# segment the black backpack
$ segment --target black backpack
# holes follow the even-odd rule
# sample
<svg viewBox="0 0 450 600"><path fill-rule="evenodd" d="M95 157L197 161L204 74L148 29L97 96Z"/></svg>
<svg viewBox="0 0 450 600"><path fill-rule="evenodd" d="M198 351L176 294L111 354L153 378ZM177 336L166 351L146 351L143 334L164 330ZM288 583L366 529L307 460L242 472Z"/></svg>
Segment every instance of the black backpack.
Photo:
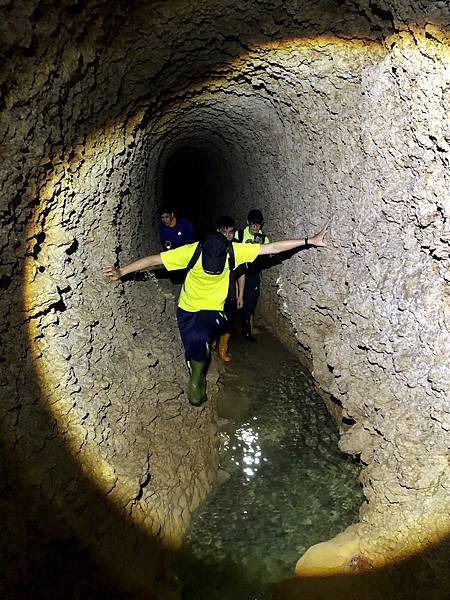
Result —
<svg viewBox="0 0 450 600"><path fill-rule="evenodd" d="M228 256L228 261L230 272L234 270L235 266L234 250L233 245L220 233L209 235L204 244L198 243L190 260L186 268L186 276L202 255L202 264L203 270L211 275L219 275L223 272ZM204 252L204 246L209 252Z"/></svg>

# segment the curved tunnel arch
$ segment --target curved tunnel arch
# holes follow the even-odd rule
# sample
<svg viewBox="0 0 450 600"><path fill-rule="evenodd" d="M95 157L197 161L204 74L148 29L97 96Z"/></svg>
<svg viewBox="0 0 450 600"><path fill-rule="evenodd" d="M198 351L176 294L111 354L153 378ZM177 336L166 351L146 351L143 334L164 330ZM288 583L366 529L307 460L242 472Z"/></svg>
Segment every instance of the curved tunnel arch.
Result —
<svg viewBox="0 0 450 600"><path fill-rule="evenodd" d="M73 225L72 218L79 219L77 215L76 204L73 202L74 198L82 197L82 178L88 176L89 172L89 167L100 164L101 167L99 171L104 179L105 185L104 189L111 195L117 194L120 201L109 208L105 198L102 199L103 209L105 212L105 222L114 224L114 220L126 222L122 232L118 233L119 243L121 250L117 251L109 240L105 244L101 233L95 233L95 223L91 223L85 230L90 232L89 236L83 236L79 242L79 246L80 251L75 252L71 259L72 262L65 265L65 271L63 279L53 270L50 276L49 289L49 293L47 307L51 307L55 302L59 302L60 292L64 290L69 286L71 289L67 292L62 292L69 296L78 286L72 286L72 283L67 284L71 277L70 273L71 265L78 260L81 262L89 258L89 253L86 255L86 248L90 246L98 246L94 253L91 254L91 258L101 257L100 248L101 246L104 254L105 250L114 256L118 251L122 258L131 257L133 253L138 251L140 245L148 243L143 240L139 232L146 228L139 227L138 223L145 211L142 207L141 201L145 195L145 186L142 182L137 188L130 187L130 182L133 177L123 179L115 183L108 182L107 179L111 174L111 168L117 171L117 167L121 164L122 156L125 156L132 142L135 143L133 136L139 136L138 129L133 131L131 136L122 141L123 129L122 125L118 124L117 128L103 134L104 141L108 144L113 140L115 135L121 141L114 141L113 145L117 151L118 159L116 164L109 164L108 149L102 149L100 144L101 136L95 132L92 137L92 154L86 153L86 143L81 143L80 146L83 154L78 169L79 187L74 196L73 177L73 173L69 175L69 181L64 183L64 178L59 178L59 182L48 197L41 193L41 197L43 202L40 217L42 220L44 214L46 219L44 228L46 232L47 237L43 246L44 250L39 259L43 260L46 253L45 265L41 264L47 270L54 260L60 260L61 255L67 261L64 255L67 249L73 247L73 236L71 232ZM236 153L231 152L227 155L233 158L226 164L233 165L231 172L236 174L234 179L232 188L226 188L231 191L229 201L229 206L231 210L242 218L247 210L253 203L255 190L260 192L263 191L266 195L263 201L264 209L269 216L271 221L277 223L275 234L280 237L286 233L286 223L279 223L278 216L283 215L282 206L274 205L273 201L279 191L279 185L274 188L267 184L271 180L270 173L277 173L280 178L280 171L287 177L282 181L286 184L283 190L284 199L289 206L299 208L302 218L311 210L311 205L314 209L314 203L310 203L310 198L306 198L304 202L299 205L292 196L296 189L296 185L288 176L294 169L298 169L298 174L305 174L305 166L309 161L313 160L311 174L306 176L302 181L304 191L308 189L308 185L315 176L314 167L321 162L326 162L328 158L326 152L318 153L316 157L312 157L307 144L303 144L301 156L307 160L300 165L291 161L280 158L280 146L277 140L273 147L275 151L269 151L272 147L269 145L265 147L260 143L255 143L255 140L246 140L246 149L250 148L253 141L254 147L258 149L262 146L265 150L258 155L262 160L257 160L248 151L248 157L245 161L240 160L236 160ZM58 210L57 205L64 196L66 199L66 206L73 206L67 215L62 215L67 227L63 239L59 238L55 229L55 236L52 244L52 239L51 232L52 228L51 223L53 218L52 213L48 211L52 206ZM324 377L320 372L324 362L321 356L321 350L317 347L321 344L321 339L316 339L308 333L305 337L305 331L299 326L300 335L310 349L312 353L319 357L316 363L317 371L316 376L325 388L330 387L329 378ZM319 214L326 213L326 209L329 208L335 189L332 185L335 183L332 179L334 175L331 171L329 167L335 167L341 163L328 162L325 166L324 172L329 179L321 182L323 185L322 189L324 193L320 201L326 205L319 212ZM284 300L286 305L283 309L289 315L289 305L292 301L292 294L283 290L295 284L295 281L301 277L300 273L297 269L296 272L282 285L286 286L280 290L281 296ZM99 184L100 178L97 183L97 187L94 187L94 194L91 194L80 211L83 215L89 210L94 211L98 209L98 205L94 199L95 194L102 190ZM143 468L140 472L138 477L134 479L134 488L132 494L126 489L126 485L123 489L129 501L133 498L138 496L140 487L146 480L139 477L146 471ZM338 367L342 368L342 365L336 357L336 345L332 343L332 340L328 339L326 345L327 361L332 361L334 366L337 360ZM149 149L142 150L142 157L149 157L151 162L155 155L163 156L164 152L159 151L157 144ZM289 140L289 135L283 137L283 142L281 145L281 150L285 152L285 157L289 157L289 152L296 144ZM302 123L303 130L306 134L313 133L313 144L320 136L320 131L315 131L314 127ZM312 297L308 290L303 289L301 293L302 297L306 300L308 311L311 309L312 300L316 301L317 298ZM54 318L54 307L47 315L47 323L41 323L41 331L38 337L42 334L42 329L48 328L53 326L51 322ZM132 303L140 294L131 293L130 297L125 297L123 305L123 314L127 314L127 302ZM300 221L297 217L297 221L287 223L289 232L298 233L299 229ZM267 81L262 81L253 82L249 80L245 84L249 90L255 89L253 86L267 85ZM259 165L255 171L247 173L247 178L241 174L252 161L253 158L253 164ZM264 137L264 128L253 129L255 136L258 140L269 139ZM145 167L135 166L138 175L141 182L145 180ZM45 306L45 300L42 304L42 297L34 303L35 312L34 316L38 315L39 311L39 307ZM337 297L341 293L339 288L336 293L329 285L325 287L327 293L333 297ZM88 339L92 332L89 332L89 328L96 327L94 318L91 324L87 324L85 339ZM66 305L69 313L76 309L74 299L71 303L69 299ZM134 342L140 334L138 325L133 325L133 338ZM182 129L189 128L189 124L196 121L189 115ZM314 98L323 100L324 96L324 91L319 88ZM174 156L172 151L166 154L167 158L165 163L161 160L159 164L162 166L162 171L164 171L164 167L171 155ZM31 278L34 286L39 280L39 276L33 271ZM160 374L160 381L165 382L168 377L167 373L162 369L162 374ZM332 259L331 264L321 266L329 273L332 269L334 259ZM92 286L88 295L97 293L95 284L87 284ZM64 351L58 340L58 351L64 359ZM176 399L179 395L179 390L171 390L175 398L175 405L177 404ZM221 109L216 107L213 102L212 110L216 110L216 114L221 115ZM250 113L243 110L243 114L242 121L247 125L249 124L244 116ZM327 320L326 316L318 318L319 325ZM65 317L70 315L63 314L58 317L63 323ZM134 240L132 244L125 248L125 243L129 240ZM135 157L139 155L135 146L132 151ZM253 105L252 96L249 96L248 106ZM236 137L232 141L231 147L236 147ZM205 123L212 123L204 120L203 125L196 130L201 130ZM311 265L301 266L309 271ZM184 140L191 139L183 132ZM225 122L230 119L230 115L225 115ZM61 167L61 162L59 166L54 162L57 171ZM290 46L290 52L295 48L295 44ZM140 301L142 306L144 296L141 295ZM175 131L175 140L179 134L179 131ZM96 270L90 270L90 276L94 274ZM158 198L162 191L157 191L156 195ZM308 115L309 123L311 123L311 115ZM358 165L350 165L354 170ZM79 409L83 408L82 403L79 403ZM169 335L175 335L172 329ZM131 348L131 344L127 343L127 348ZM115 450L118 456L120 448ZM220 89L217 93L224 95ZM234 112L231 119L236 116L236 112ZM319 79L326 80L323 75ZM276 80L276 76L268 79ZM252 131L251 127L248 127L248 132ZM57 288L53 285L57 280ZM261 193L257 194L258 198L262 196ZM42 289L40 289L38 294L42 294ZM144 354L146 360L150 358ZM146 458L145 452L141 455ZM288 110L290 104L286 103ZM216 118L215 127L218 126ZM318 126L316 121L313 126ZM69 166L68 173L72 170ZM193 500L193 505L198 500ZM364 224L364 220L361 220L361 224ZM152 358L146 362L152 362ZM283 147L285 141L287 145ZM314 312L309 314L314 316ZM180 373L180 378L182 381L182 376ZM170 386L165 387L170 390ZM293 146L289 147L290 142ZM81 264L78 268L82 269ZM267 104L270 105L270 99ZM270 127L269 129L269 138L270 136ZM222 107L227 104L223 103ZM131 198L132 202L128 202ZM137 331L137 336L134 335ZM237 79L239 82L239 75ZM358 173L356 170L356 177Z"/></svg>
<svg viewBox="0 0 450 600"><path fill-rule="evenodd" d="M232 210L244 223L246 214L253 204L260 202L262 197L270 186L268 171L274 172L280 161L276 158L278 137L285 135L280 115L269 98L261 97L237 98L232 90L215 89L213 85L206 88L199 98L195 95L178 104L164 116L164 139L156 144L151 154L150 163L156 161L157 168L150 167L149 178L153 178L154 191L150 196L158 205L166 201L177 204L195 221L199 219L199 233L205 233L223 211ZM189 215L189 208L183 198L183 179L191 186L199 190L203 197L200 211L195 209ZM255 160L255 156L263 157L260 148L267 150L271 145L270 156L266 162ZM169 188L172 184L181 197L173 197ZM198 200L193 193L189 195L194 206ZM237 69L235 79L240 74Z"/></svg>

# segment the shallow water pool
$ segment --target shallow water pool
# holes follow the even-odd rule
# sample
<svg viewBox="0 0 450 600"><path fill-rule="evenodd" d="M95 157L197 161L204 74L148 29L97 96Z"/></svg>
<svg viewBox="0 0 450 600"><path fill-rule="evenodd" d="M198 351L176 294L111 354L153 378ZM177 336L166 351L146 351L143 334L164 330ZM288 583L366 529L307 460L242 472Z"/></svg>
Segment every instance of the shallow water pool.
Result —
<svg viewBox="0 0 450 600"><path fill-rule="evenodd" d="M297 359L266 331L259 336L259 343L234 348L233 362L224 367L221 379L223 387L219 401L220 414L230 420L221 433L221 466L231 476L224 483L218 484L208 499L194 515L186 541L179 571L184 587L185 600L264 600L271 597L271 585L294 574L295 563L309 546L327 540L358 520L358 511L363 501L362 488L358 481L359 469L350 457L339 451L336 425L308 378L302 371Z"/></svg>

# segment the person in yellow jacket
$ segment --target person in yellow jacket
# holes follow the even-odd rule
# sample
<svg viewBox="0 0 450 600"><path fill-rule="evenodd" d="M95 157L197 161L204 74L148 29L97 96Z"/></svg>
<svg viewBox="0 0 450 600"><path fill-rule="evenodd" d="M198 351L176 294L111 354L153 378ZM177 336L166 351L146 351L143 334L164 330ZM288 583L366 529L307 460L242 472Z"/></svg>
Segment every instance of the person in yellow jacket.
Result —
<svg viewBox="0 0 450 600"><path fill-rule="evenodd" d="M141 258L122 267L107 266L103 269L106 276L113 280L117 280L130 273L141 270L163 266L168 270L173 270L187 268L188 270L178 301L177 317L178 325L190 374L188 397L191 405L200 406L206 399L206 373L209 357L209 342L223 327L225 321L224 304L228 294L230 273L233 269L246 262L251 263L260 255L275 254L303 247L326 247L324 240L327 230L327 226L313 236L295 240L287 240L263 244L248 244L228 241L224 235L217 233L210 235L204 243L193 243L162 253Z"/></svg>

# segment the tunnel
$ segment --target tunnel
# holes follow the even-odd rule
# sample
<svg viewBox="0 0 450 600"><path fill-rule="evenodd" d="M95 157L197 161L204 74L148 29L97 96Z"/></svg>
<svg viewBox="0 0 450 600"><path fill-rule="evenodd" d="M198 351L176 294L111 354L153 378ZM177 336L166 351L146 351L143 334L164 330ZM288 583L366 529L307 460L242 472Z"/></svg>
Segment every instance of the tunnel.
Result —
<svg viewBox="0 0 450 600"><path fill-rule="evenodd" d="M224 159L215 155L200 145L196 147L188 144L176 149L169 157L163 169L162 177L161 204L166 205L173 208L178 216L184 216L192 223L199 236L205 235L211 228L206 217L210 213L211 199L220 206L219 197L229 178L221 176L221 167Z"/></svg>
<svg viewBox="0 0 450 600"><path fill-rule="evenodd" d="M306 550L288 578L274 587L274 599L327 598L446 600L450 595L449 349L449 204L450 2L420 0L290 0L106 2L102 0L9 0L0 7L1 175L1 416L2 598L182 598L172 565L194 514L216 484L219 464L217 399L221 382L208 380L209 400L200 408L190 406L186 397L187 373L175 317L177 299L170 286L153 274L113 284L102 275L102 264L121 264L159 251L157 208L168 203L193 222L201 236L210 231L218 216L227 213L243 224L250 208L260 208L273 240L304 238L329 223L329 248L299 253L268 270L262 291L260 313L309 373L339 432L339 449L358 461L365 500L353 529Z"/></svg>

